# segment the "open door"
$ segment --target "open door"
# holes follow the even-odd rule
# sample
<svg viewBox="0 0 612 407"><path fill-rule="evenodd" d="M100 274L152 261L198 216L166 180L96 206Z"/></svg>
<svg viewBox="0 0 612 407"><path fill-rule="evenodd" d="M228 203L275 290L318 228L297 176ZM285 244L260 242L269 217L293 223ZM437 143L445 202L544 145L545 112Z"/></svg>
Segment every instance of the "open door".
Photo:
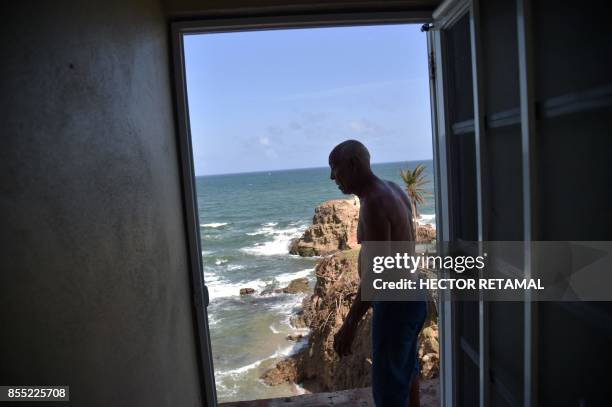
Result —
<svg viewBox="0 0 612 407"><path fill-rule="evenodd" d="M610 211L602 208L610 202L609 186L610 123L612 102L610 80L612 60L603 2L594 2L588 6L553 1L505 0L445 0L433 13L433 23L424 26L428 36L437 212L438 241L523 241L522 267L527 274L538 265L529 248L532 241L591 240L610 240ZM610 397L591 380L576 382L576 377L592 377L599 367L587 357L589 349L602 349L611 336L601 321L610 321L610 303L584 302L532 302L527 294L522 302L455 301L442 291L440 298L441 393L443 406L478 406L597 405ZM570 369L573 373L563 378L557 372ZM589 222L573 214L589 213ZM570 341L564 331L577 332ZM595 339L599 345L585 345Z"/></svg>
<svg viewBox="0 0 612 407"><path fill-rule="evenodd" d="M439 214L437 224L439 242L469 242L493 240L524 240L521 164L523 160L521 147L522 139L520 108L516 2L499 0L487 2L469 1L445 1L433 14L433 24L424 27L428 32L434 150ZM448 292L441 293L440 310L441 342L441 390L443 406L523 405L525 312L523 303L491 303L483 301L455 301Z"/></svg>

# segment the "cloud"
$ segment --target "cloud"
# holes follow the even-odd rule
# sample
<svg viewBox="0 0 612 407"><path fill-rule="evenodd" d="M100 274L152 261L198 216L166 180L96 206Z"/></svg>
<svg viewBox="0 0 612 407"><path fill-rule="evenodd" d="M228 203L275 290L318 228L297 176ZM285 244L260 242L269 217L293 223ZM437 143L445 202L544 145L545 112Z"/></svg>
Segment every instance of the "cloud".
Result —
<svg viewBox="0 0 612 407"><path fill-rule="evenodd" d="M278 154L277 153L274 149L270 148L266 149L265 149L264 153L268 158L272 158L273 159L278 158Z"/></svg>
<svg viewBox="0 0 612 407"><path fill-rule="evenodd" d="M258 144L264 146L274 146L278 147L295 145L296 137L303 143L317 143L322 139L326 138L335 130L339 130L339 126L331 126L329 113L322 111L309 111L296 111L291 116L277 123L268 125L264 133L265 135L257 138Z"/></svg>
<svg viewBox="0 0 612 407"><path fill-rule="evenodd" d="M269 126L268 128L268 132L272 135L276 136L284 134L283 133L283 129L277 126Z"/></svg>
<svg viewBox="0 0 612 407"><path fill-rule="evenodd" d="M379 124L371 120L363 118L359 118L361 119L354 120L348 123L348 128L349 132L353 134L357 137L366 137L372 139L376 139L380 138L390 132Z"/></svg>
<svg viewBox="0 0 612 407"><path fill-rule="evenodd" d="M386 91L400 87L404 87L411 84L412 80L390 80L386 81L381 81L361 83L345 86L336 87L291 94L280 98L279 101L292 101L312 99L331 98L342 96L360 94L366 92L379 91Z"/></svg>

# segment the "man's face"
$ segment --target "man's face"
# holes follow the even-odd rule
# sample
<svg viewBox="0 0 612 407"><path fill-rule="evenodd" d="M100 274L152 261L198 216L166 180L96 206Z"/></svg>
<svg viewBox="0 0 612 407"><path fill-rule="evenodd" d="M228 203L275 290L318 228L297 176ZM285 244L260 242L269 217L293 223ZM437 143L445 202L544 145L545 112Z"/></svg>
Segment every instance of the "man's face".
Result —
<svg viewBox="0 0 612 407"><path fill-rule="evenodd" d="M340 190L345 194L351 194L351 179L350 175L351 171L345 160L344 162L330 158L329 163L331 171L330 178L332 180L334 180Z"/></svg>

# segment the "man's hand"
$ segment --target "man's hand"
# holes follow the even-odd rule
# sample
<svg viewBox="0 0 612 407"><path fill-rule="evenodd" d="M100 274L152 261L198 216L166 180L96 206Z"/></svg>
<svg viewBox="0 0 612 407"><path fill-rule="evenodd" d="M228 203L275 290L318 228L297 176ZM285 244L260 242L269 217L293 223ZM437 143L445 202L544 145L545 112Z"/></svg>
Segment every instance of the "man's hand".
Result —
<svg viewBox="0 0 612 407"><path fill-rule="evenodd" d="M355 336L359 322L368 310L371 304L370 302L361 301L361 288L360 286L345 320L341 328L334 336L334 349L339 356L342 357L351 354L351 346L355 338Z"/></svg>
<svg viewBox="0 0 612 407"><path fill-rule="evenodd" d="M334 339L334 349L339 356L342 357L351 354L351 346L354 340L357 326L357 324L350 322L347 318L343 324L339 331L335 334Z"/></svg>

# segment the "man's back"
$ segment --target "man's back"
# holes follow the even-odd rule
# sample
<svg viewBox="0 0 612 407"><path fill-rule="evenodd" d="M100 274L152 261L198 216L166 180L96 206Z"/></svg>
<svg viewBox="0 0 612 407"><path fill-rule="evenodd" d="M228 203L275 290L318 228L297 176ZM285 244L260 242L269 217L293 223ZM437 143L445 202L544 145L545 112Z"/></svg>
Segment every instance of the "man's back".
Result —
<svg viewBox="0 0 612 407"><path fill-rule="evenodd" d="M384 216L389 225L388 241L414 241L414 234L411 203L406 193L396 184L390 181L380 180L375 186L369 194L361 199L361 204L358 231L358 242L365 240L365 236L371 235L370 229L380 227L380 216L375 220L367 215L376 212Z"/></svg>

